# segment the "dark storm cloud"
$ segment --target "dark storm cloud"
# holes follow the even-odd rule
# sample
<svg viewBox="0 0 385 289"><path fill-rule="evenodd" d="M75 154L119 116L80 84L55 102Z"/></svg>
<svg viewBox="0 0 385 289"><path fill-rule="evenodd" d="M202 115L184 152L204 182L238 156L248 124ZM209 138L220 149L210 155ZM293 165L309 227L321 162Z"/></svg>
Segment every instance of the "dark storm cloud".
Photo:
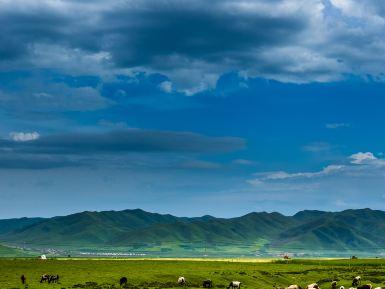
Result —
<svg viewBox="0 0 385 289"><path fill-rule="evenodd" d="M303 59L298 59L288 68L284 64L275 62L270 53L286 58L293 51L272 51L276 48L302 46L303 39L314 25L314 21L319 15L318 7L319 1L313 0L306 4L295 1L209 1L123 1L117 0L106 3L102 1L59 1L40 0L32 3L21 1L5 1L0 12L0 36L2 69L8 69L12 67L37 67L67 69L75 73L87 69L96 73L113 73L117 69L137 69L147 71L164 73L175 83L176 87L190 93L214 86L219 76L227 71L246 71L261 75L286 75L295 74L291 67L303 67Z"/></svg>
<svg viewBox="0 0 385 289"><path fill-rule="evenodd" d="M253 50L259 47L286 43L290 39L306 28L308 19L294 15L270 15L264 11L236 11L225 5L232 1L214 1L209 3L205 1L128 1L122 3L118 1L113 1L109 10L99 3L89 3L77 1L63 1L63 6L45 5L47 1L39 1L34 5L26 4L24 8L19 5L3 4L10 7L1 12L1 42L10 45L8 53L11 58L18 54L26 53L32 45L42 43L66 46L96 52L105 50L112 53L114 59L118 65L129 66L151 65L158 57L175 54L200 59L206 59L212 61L218 61L224 53ZM263 1L258 1L272 7L281 1L272 1L270 5ZM5 45L3 61L7 59L6 47ZM16 52L11 43L18 43ZM81 16L88 16L89 20L82 20ZM94 11L91 6L102 6ZM75 13L75 9L81 9Z"/></svg>
<svg viewBox="0 0 385 289"><path fill-rule="evenodd" d="M37 43L52 43L63 42L69 35L65 28L70 24L71 18L69 17L53 11L43 5L36 6L31 9L18 7L17 6L12 9L12 5L9 4L0 4L6 7L0 10L0 45L1 59L2 61L13 60L19 57L24 57L31 52L32 46ZM9 9L5 9L10 5Z"/></svg>
<svg viewBox="0 0 385 289"><path fill-rule="evenodd" d="M207 154L224 153L244 149L246 144L244 139L233 137L211 137L188 132L153 131L134 129L103 133L75 133L47 136L29 140L17 141L10 139L4 139L0 140L0 149L2 153L0 160L0 168L50 168L57 167L90 165L95 164L101 159L105 159L108 164L109 156L121 156L123 159L125 154L132 153L144 154L149 153L198 154Z"/></svg>
<svg viewBox="0 0 385 289"><path fill-rule="evenodd" d="M0 68L5 69L32 67L61 69L81 74L111 75L132 69L149 72L159 72L169 77L175 88L192 94L205 89L214 87L219 76L230 71L238 71L247 76L259 76L293 82L326 81L335 80L347 73L363 75L382 75L385 62L382 52L385 46L384 7L381 1L374 0L365 2L365 8L361 1L319 0L300 1L290 0L205 1L201 0L142 1L132 0L96 1L58 1L44 0L34 1L9 0L1 2L0 17Z"/></svg>
<svg viewBox="0 0 385 289"><path fill-rule="evenodd" d="M110 30L111 35L110 50L116 63L121 66L149 66L156 65L161 69L173 68L173 63L157 63L162 57L176 55L187 58L216 63L223 61L228 57L233 64L243 67L248 65L246 55L263 46L267 49L271 45L284 45L300 33L307 25L306 19L287 15L278 18L261 12L251 13L238 13L222 7L221 2L196 2L184 1L180 2L170 1L166 2L160 1L145 5L145 7L130 7L117 11L112 11L103 15L103 21Z"/></svg>

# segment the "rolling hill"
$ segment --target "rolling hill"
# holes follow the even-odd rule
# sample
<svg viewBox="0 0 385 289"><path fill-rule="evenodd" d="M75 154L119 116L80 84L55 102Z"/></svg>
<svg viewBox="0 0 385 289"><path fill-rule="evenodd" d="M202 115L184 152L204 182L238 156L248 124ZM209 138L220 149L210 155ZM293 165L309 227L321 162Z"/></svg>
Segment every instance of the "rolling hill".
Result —
<svg viewBox="0 0 385 289"><path fill-rule="evenodd" d="M42 219L24 219L0 220L0 242L11 244L27 244L31 246L106 247L133 247L146 248L168 244L180 245L185 243L214 246L230 246L234 247L248 245L255 250L271 251L284 250L334 250L342 252L347 251L373 251L377 252L385 248L385 211L365 209L338 212L304 211L299 212L293 216L285 216L276 212L270 213L251 213L240 217L227 219L208 216L193 218L178 217L146 212L140 209L119 211L85 212L64 216ZM259 247L252 247L259 243Z"/></svg>
<svg viewBox="0 0 385 289"><path fill-rule="evenodd" d="M44 218L27 218L23 217L25 218L8 219L0 220L0 235L4 234L33 225L39 223L39 222L44 220Z"/></svg>

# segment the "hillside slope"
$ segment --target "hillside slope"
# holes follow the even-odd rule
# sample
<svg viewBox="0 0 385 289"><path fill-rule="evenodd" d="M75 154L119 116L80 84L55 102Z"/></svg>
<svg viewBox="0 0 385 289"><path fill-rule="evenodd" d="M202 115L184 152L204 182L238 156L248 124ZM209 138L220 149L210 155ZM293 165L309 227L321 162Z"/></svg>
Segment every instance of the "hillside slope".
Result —
<svg viewBox="0 0 385 289"><path fill-rule="evenodd" d="M42 218L16 218L14 219L6 219L0 220L0 235L8 233L13 231L22 229L38 223L46 219Z"/></svg>
<svg viewBox="0 0 385 289"><path fill-rule="evenodd" d="M94 212L84 212L65 216L36 220L26 220L20 219L20 225L15 220L12 226L8 223L0 221L0 240L12 244L26 243L32 246L116 246L120 247L158 245L169 243L179 244L186 243L205 243L215 245L226 244L230 245L245 244L255 244L262 240L265 245L264 249L281 250L356 250L375 251L382 248L385 243L385 211L365 209L359 210L348 210L340 212L304 211L288 217L278 213L251 213L240 217L227 219L208 216L197 218L185 218L146 212L139 209L133 210ZM2 224L8 224L2 228Z"/></svg>

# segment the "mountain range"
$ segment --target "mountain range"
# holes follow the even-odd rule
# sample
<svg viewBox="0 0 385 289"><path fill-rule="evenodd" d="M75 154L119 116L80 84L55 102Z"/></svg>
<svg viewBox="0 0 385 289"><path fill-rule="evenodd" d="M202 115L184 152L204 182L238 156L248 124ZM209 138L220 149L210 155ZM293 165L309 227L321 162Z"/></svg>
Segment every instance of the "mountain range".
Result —
<svg viewBox="0 0 385 289"><path fill-rule="evenodd" d="M165 248L191 251L191 247L204 245L212 248L243 247L250 251L258 251L265 252L281 250L286 251L316 250L345 252L349 251L364 252L380 252L385 249L385 211L366 209L348 210L337 212L329 212L305 210L291 216L286 216L279 213L254 212L240 217L226 219L207 216L192 218L173 216L147 212L139 209L133 210L93 212L88 211L69 215L49 218L28 218L0 220L0 243L18 246L25 244L31 247L63 247L80 248L89 247L96 248L100 247L107 248L139 248L143 250L151 250L156 247L160 250Z"/></svg>

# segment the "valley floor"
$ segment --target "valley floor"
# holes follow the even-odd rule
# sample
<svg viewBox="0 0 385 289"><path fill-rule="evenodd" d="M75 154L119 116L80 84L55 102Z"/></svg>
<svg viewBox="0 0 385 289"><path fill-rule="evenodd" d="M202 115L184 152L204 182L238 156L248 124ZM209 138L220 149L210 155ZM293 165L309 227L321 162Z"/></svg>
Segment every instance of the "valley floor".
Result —
<svg viewBox="0 0 385 289"><path fill-rule="evenodd" d="M179 276L184 276L187 281L186 288L202 288L202 280L211 279L215 288L224 288L233 280L241 281L244 289L272 289L276 286L283 287L292 284L298 284L302 286L315 282L319 283L322 289L330 289L330 280L339 280L338 285L343 285L348 289L351 284L351 279L358 274L362 277L363 284L370 283L376 286L385 286L385 259L349 260L345 259L325 260L294 260L286 261L238 259L218 260L179 260L175 259L163 260L141 260L71 259L44 260L20 259L0 259L0 289L26 288L21 285L20 277L23 273L27 277L28 289L43 288L53 288L57 289L66 288L120 288L119 279L123 276L128 277L128 289L158 289L179 287L176 281ZM60 274L60 284L43 284L39 283L41 274Z"/></svg>

